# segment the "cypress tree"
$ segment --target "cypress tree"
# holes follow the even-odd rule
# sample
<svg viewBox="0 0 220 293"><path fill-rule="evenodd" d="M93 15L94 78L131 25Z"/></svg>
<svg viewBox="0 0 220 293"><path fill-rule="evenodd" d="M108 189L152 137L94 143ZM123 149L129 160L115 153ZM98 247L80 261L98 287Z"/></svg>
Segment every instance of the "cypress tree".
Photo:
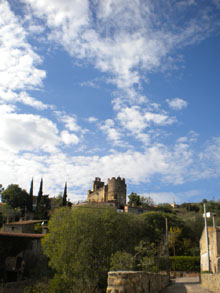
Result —
<svg viewBox="0 0 220 293"><path fill-rule="evenodd" d="M31 212L32 212L33 202L33 179L32 177L31 183L29 195L28 204L28 211Z"/></svg>
<svg viewBox="0 0 220 293"><path fill-rule="evenodd" d="M37 199L37 203L38 205L41 200L43 195L43 179L41 178L40 186Z"/></svg>
<svg viewBox="0 0 220 293"><path fill-rule="evenodd" d="M65 182L65 184L63 196L63 200L62 205L65 206L66 206L67 202L66 200L67 198L67 182Z"/></svg>

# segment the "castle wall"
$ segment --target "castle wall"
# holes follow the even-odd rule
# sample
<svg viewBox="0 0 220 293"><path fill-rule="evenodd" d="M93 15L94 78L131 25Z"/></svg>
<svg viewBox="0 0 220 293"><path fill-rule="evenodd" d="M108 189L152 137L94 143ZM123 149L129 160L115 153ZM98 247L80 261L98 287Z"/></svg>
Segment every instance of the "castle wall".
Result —
<svg viewBox="0 0 220 293"><path fill-rule="evenodd" d="M89 193L88 192L87 201L92 202L90 201L97 202L105 202L106 198L106 190L105 186L101 188L100 188L97 190L93 192Z"/></svg>
<svg viewBox="0 0 220 293"><path fill-rule="evenodd" d="M109 201L116 200L118 205L120 206L124 206L126 203L126 188L125 179L121 179L119 176L117 179L113 177L112 179L108 179L108 191L107 200Z"/></svg>
<svg viewBox="0 0 220 293"><path fill-rule="evenodd" d="M109 184L105 185L104 184L98 176L93 182L92 191L88 189L87 197L87 201L90 202L115 202L116 207L123 207L126 203L126 188L125 179L121 179L119 176L117 179L115 178L108 179L108 183Z"/></svg>

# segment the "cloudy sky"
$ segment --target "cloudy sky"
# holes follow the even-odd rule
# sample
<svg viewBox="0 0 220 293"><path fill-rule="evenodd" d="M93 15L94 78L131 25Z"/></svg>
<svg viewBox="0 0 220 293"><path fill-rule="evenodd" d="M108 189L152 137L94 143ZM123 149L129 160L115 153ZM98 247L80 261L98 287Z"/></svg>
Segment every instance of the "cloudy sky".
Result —
<svg viewBox="0 0 220 293"><path fill-rule="evenodd" d="M34 192L38 193L40 177L44 178L44 192L53 196L63 191L64 183L68 181L68 197L73 201L84 199L94 177L100 177L106 181L108 177L119 176L126 178L129 193L133 191L143 195L149 195L157 202L195 202L204 198L218 200L220 196L220 18L220 0L214 0L61 0L0 0L0 182L6 188L10 183L15 183L28 190L32 176L34 180Z"/></svg>

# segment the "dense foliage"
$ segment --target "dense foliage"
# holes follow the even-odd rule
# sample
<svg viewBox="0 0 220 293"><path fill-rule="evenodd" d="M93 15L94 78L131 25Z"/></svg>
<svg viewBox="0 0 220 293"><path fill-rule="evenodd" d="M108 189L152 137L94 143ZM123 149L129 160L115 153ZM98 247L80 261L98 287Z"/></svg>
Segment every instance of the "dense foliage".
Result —
<svg viewBox="0 0 220 293"><path fill-rule="evenodd" d="M141 196L136 193L132 192L128 197L129 201L128 200L128 205L135 207L149 208L149 207L154 205L154 202L152 198L151 197L147 197Z"/></svg>
<svg viewBox="0 0 220 293"><path fill-rule="evenodd" d="M36 285L45 287L45 291L52 292L104 292L106 287L107 271L112 270L143 270L157 272L166 268L165 229L165 221L167 217L169 230L169 249L171 270L190 271L199 271L199 240L204 227L203 210L203 203L206 202L206 210L216 213L216 222L220 224L220 202L204 200L200 203L184 203L176 208L168 204L155 205L150 197L147 198L132 192L129 197L129 204L134 207L148 209L145 213L138 215L119 213L113 208L102 206L82 206L71 209L67 207L60 207L52 213L48 196L43 196L42 183L39 190L37 206L34 212L35 218L46 219L52 214L49 223L49 233L43 241L43 251L49 258L49 264L53 273L50 282L42 282ZM12 184L4 192L2 188L2 199L6 204L2 208L3 221L10 218L17 218L24 213L24 208L31 206L30 200L33 190L28 194L17 185ZM58 206L63 206L63 197L61 194L56 200ZM0 258L10 252L0 249ZM37 287L33 285L29 292L34 292ZM213 224L209 219L209 225Z"/></svg>
<svg viewBox="0 0 220 293"><path fill-rule="evenodd" d="M177 256L173 257L170 257L170 266L171 270L174 270L174 264L175 266L175 270L179 271L188 272L199 272L200 270L200 257L198 256Z"/></svg>
<svg viewBox="0 0 220 293"><path fill-rule="evenodd" d="M168 218L169 227L171 232L175 234L175 241L169 244L171 256L175 247L175 255L181 255L183 245L186 254L193 255L197 250L192 250L194 243L193 239L188 238L189 232L184 221L180 219L174 214L159 212L149 212L138 216L130 214L119 213L113 208L100 207L92 208L87 206L72 209L66 208L60 208L55 211L49 222L49 227L50 233L43 239L43 248L44 252L50 259L49 265L56 272L52 280L50 285L52 292L102 292L106 287L107 272L112 269L131 269L152 271L156 271L160 270L161 259L165 256L165 218Z"/></svg>
<svg viewBox="0 0 220 293"><path fill-rule="evenodd" d="M19 186L15 184L10 184L1 194L2 202L4 202L8 204L13 208L20 208L23 210L26 208L24 207L28 205L28 203L29 197L27 192L26 191L26 190L20 188Z"/></svg>
<svg viewBox="0 0 220 293"><path fill-rule="evenodd" d="M66 292L93 292L99 289L104 289L106 286L106 277L110 267L110 263L112 254L118 251L124 251L130 253L134 253L134 248L138 243L141 236L141 226L137 217L130 215L117 213L115 209L111 208L76 208L72 210L68 208L62 208L55 211L49 223L49 228L50 232L43 241L43 250L50 259L49 265L57 272L51 285L54 289Z"/></svg>

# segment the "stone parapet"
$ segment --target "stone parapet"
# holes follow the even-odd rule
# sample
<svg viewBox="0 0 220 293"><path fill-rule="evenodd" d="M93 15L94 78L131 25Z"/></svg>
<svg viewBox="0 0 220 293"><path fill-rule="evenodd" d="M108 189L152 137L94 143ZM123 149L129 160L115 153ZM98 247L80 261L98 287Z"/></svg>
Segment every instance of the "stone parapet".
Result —
<svg viewBox="0 0 220 293"><path fill-rule="evenodd" d="M106 292L107 293L157 293L159 292L166 287L169 283L169 279L167 275L147 273L142 271L118 271L114 272L109 272L108 275L108 286Z"/></svg>
<svg viewBox="0 0 220 293"><path fill-rule="evenodd" d="M209 274L203 273L205 274L201 274L201 282L202 286L208 289L209 289L214 292L219 293L220 291L220 274Z"/></svg>

